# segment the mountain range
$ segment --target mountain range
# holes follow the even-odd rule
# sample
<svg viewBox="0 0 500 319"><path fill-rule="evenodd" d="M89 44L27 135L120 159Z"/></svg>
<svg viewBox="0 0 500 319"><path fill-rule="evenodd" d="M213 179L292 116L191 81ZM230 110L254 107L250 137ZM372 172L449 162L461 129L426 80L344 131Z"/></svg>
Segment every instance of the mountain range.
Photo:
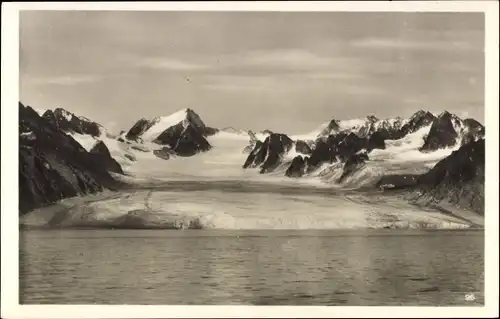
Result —
<svg viewBox="0 0 500 319"><path fill-rule="evenodd" d="M256 169L260 174L281 173L291 178L301 178L316 172L326 165L341 165L342 171L336 182L341 183L362 168L378 150L386 150L388 143L402 140L423 129L427 129L418 151L424 154L448 148L457 149L423 174L385 175L373 186L383 192L404 192L414 200L432 202L446 202L484 214L484 145L485 127L474 119L463 119L446 111L436 115L422 109L408 118L379 119L371 114L363 119L345 120L329 119L316 130L305 135L289 135L269 130L256 133L249 130L239 130L231 127L220 129L207 126L196 112L189 108L181 110L171 115L151 119L141 118L128 130L115 135L98 123L60 108L39 112L19 102L19 210L22 214L69 197L99 192L105 189L117 190L128 186L115 174L125 174L123 168L136 162L140 153L151 153L161 160L169 160L175 157L189 157L212 150L210 137L219 134L230 134L248 137L248 144L240 150L248 155L241 169Z"/></svg>

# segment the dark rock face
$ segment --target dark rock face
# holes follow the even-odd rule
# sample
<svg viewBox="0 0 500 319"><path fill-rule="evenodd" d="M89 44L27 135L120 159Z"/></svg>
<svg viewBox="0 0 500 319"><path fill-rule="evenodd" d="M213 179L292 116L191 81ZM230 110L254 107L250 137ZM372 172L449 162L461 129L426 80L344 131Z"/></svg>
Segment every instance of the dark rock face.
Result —
<svg viewBox="0 0 500 319"><path fill-rule="evenodd" d="M255 143L253 143L248 145L243 149L243 151L242 152L246 154L248 154L254 149L255 145Z"/></svg>
<svg viewBox="0 0 500 319"><path fill-rule="evenodd" d="M468 131L478 135L482 137L484 137L485 132L485 128L482 124L475 120L470 118L463 120L464 127L465 126L468 130Z"/></svg>
<svg viewBox="0 0 500 319"><path fill-rule="evenodd" d="M467 133L462 137L461 146L474 142L476 139L476 138L473 133Z"/></svg>
<svg viewBox="0 0 500 319"><path fill-rule="evenodd" d="M344 181L347 177L351 175L365 164L365 162L369 159L368 155L364 152L359 153L351 155L346 161L343 168L343 173L340 178L339 181L340 182Z"/></svg>
<svg viewBox="0 0 500 319"><path fill-rule="evenodd" d="M258 141L259 142L260 142L252 131L248 131L247 133L248 133L250 140L249 145L248 145L243 149L243 153L251 153L252 151L255 147Z"/></svg>
<svg viewBox="0 0 500 319"><path fill-rule="evenodd" d="M300 155L295 157L292 161L292 162L284 174L288 177L302 177L305 172L306 164L305 160Z"/></svg>
<svg viewBox="0 0 500 319"><path fill-rule="evenodd" d="M245 162L243 166L243 168L255 167L255 163L262 163L264 160L264 158L257 159L257 155L259 155L259 153L263 145L262 141L256 140L252 150L251 151ZM262 151L261 155L265 154Z"/></svg>
<svg viewBox="0 0 500 319"><path fill-rule="evenodd" d="M331 135L326 138L321 139L317 141L315 149L313 150L309 160L308 165L311 169L316 169L321 163L332 163L338 160L344 162L352 155L366 147L367 143L367 139L360 137L353 133L348 133L342 132L335 135Z"/></svg>
<svg viewBox="0 0 500 319"><path fill-rule="evenodd" d="M421 196L431 198L435 203L444 200L464 208L471 209L477 213L484 214L484 197L485 187L484 183L485 165L485 140L481 139L462 146L447 157L437 163L428 173L421 175L418 179L418 190Z"/></svg>
<svg viewBox="0 0 500 319"><path fill-rule="evenodd" d="M166 145L170 146L171 149L173 149L177 143L178 139L181 135L184 130L184 126L183 126L182 122L170 127L161 133L153 142L158 143L156 144Z"/></svg>
<svg viewBox="0 0 500 319"><path fill-rule="evenodd" d="M373 116L368 116L366 122L366 124L359 129L357 133L360 137L368 138L375 134L379 136L382 140L389 139L398 139L402 136L400 131L403 120L400 118L393 120L380 120Z"/></svg>
<svg viewBox="0 0 500 319"><path fill-rule="evenodd" d="M143 152L149 152L150 150L148 148L140 146L141 145L132 145L131 148L132 149Z"/></svg>
<svg viewBox="0 0 500 319"><path fill-rule="evenodd" d="M308 166L310 167L310 170L317 168L321 164L326 162L331 163L336 161L336 139L334 135L331 135L327 138L318 140L316 143L315 149L313 150L308 162Z"/></svg>
<svg viewBox="0 0 500 319"><path fill-rule="evenodd" d="M144 118L143 118L139 120L138 120L126 134L126 138L130 140L136 140L146 131L154 125L154 122L148 120Z"/></svg>
<svg viewBox="0 0 500 319"><path fill-rule="evenodd" d="M86 151L81 145L51 122L51 121L41 117L34 110L19 103L19 207L21 214L54 202L61 199L78 195L99 192L104 188L115 189L124 185L117 181L109 174L107 166L102 163L97 156Z"/></svg>
<svg viewBox="0 0 500 319"><path fill-rule="evenodd" d="M156 137L153 141L155 143L168 146L176 155L183 156L191 156L201 152L207 151L212 148L206 138L219 132L219 130L214 128L208 127L204 124L199 115L190 109L186 109L185 114L185 118L174 125L167 128ZM137 140L148 130L154 125L158 123L163 118L156 118L151 121L144 119L139 120L130 130L127 134L127 139L133 140Z"/></svg>
<svg viewBox="0 0 500 319"><path fill-rule="evenodd" d="M277 168L281 162L282 156L288 152L293 145L293 141L285 134L273 133L267 137L263 143L257 143L253 151L249 155L243 167L245 168L252 167L261 167L260 173L267 173Z"/></svg>
<svg viewBox="0 0 500 319"><path fill-rule="evenodd" d="M463 120L464 130L466 132L463 132L461 146L472 142L485 137L485 127L477 121L471 118Z"/></svg>
<svg viewBox="0 0 500 319"><path fill-rule="evenodd" d="M211 146L202 133L198 128L190 124L184 127L182 122L169 128L159 135L153 142L163 145L168 145L174 152L176 154L180 156L191 156L200 152L204 152L210 150Z"/></svg>
<svg viewBox="0 0 500 319"><path fill-rule="evenodd" d="M212 136L218 133L219 131L219 129L208 127L206 127L204 131L204 135L207 136Z"/></svg>
<svg viewBox="0 0 500 319"><path fill-rule="evenodd" d="M436 186L442 184L443 182L461 184L459 183L467 182L478 176L484 177L485 155L485 139L480 139L480 140L464 145L445 158L438 162L428 173L424 174L418 179L419 185L432 186Z"/></svg>
<svg viewBox="0 0 500 319"><path fill-rule="evenodd" d="M124 153L124 157L131 161L134 161L135 163L136 159L135 156L134 156L131 154L126 153L125 155Z"/></svg>
<svg viewBox="0 0 500 319"><path fill-rule="evenodd" d="M171 149L167 147L163 147L162 149L158 150L154 150L153 153L155 155L159 158L166 160L170 159L171 153L172 155L172 151Z"/></svg>
<svg viewBox="0 0 500 319"><path fill-rule="evenodd" d="M53 111L52 110L48 110L44 113L42 117L60 130L64 132L69 133L73 132L81 134L85 134L93 136L100 136L100 126L96 123L82 117L79 117L61 108L58 108Z"/></svg>
<svg viewBox="0 0 500 319"><path fill-rule="evenodd" d="M295 148L296 152L309 155L310 153L311 155L312 151L308 144L304 141L300 140L297 140L295 143Z"/></svg>
<svg viewBox="0 0 500 319"><path fill-rule="evenodd" d="M344 139L344 140L339 143L338 147L339 153L339 157L340 157L342 161L346 161L353 153L356 153L365 148L367 143L366 139L361 138L355 134L353 133L349 133Z"/></svg>
<svg viewBox="0 0 500 319"><path fill-rule="evenodd" d="M255 135L252 131L248 131L248 134L251 142L255 142L258 141L257 137Z"/></svg>
<svg viewBox="0 0 500 319"><path fill-rule="evenodd" d="M102 192L102 188L93 176L84 171L81 171L72 166L58 161L54 157L48 156L36 148L21 145L19 151L19 211L21 215L32 210L68 197L73 197L79 194Z"/></svg>
<svg viewBox="0 0 500 319"><path fill-rule="evenodd" d="M484 214L484 199L485 187L484 183L485 163L485 139L481 139L468 143L462 146L447 157L438 162L431 170L424 174L418 175L393 175L385 176L377 183L377 187L396 190L403 189L410 193L410 199L422 204L434 204L442 202L446 202L460 207L465 209L469 209L479 214Z"/></svg>
<svg viewBox="0 0 500 319"><path fill-rule="evenodd" d="M371 151L374 149L385 149L386 147L385 142L385 138L383 133L377 131L370 136L369 137L367 141L366 150Z"/></svg>
<svg viewBox="0 0 500 319"><path fill-rule="evenodd" d="M184 130L179 137L176 144L173 149L176 154L180 156L191 156L196 154L200 152L204 152L210 150L211 146L205 138L197 129L190 125L184 129Z"/></svg>
<svg viewBox="0 0 500 319"><path fill-rule="evenodd" d="M189 108L187 109L186 110L186 119L185 121L190 124L190 126L194 127L203 137L211 136L219 132L219 130L217 129L206 126L199 115L191 109ZM189 125L184 125L187 126Z"/></svg>
<svg viewBox="0 0 500 319"><path fill-rule="evenodd" d="M415 132L420 129L431 124L437 118L433 114L427 111L420 110L414 114L406 124L402 126L398 138L401 138L408 134Z"/></svg>
<svg viewBox="0 0 500 319"><path fill-rule="evenodd" d="M402 118L398 117L394 119L388 119L382 120L372 115L366 117L365 123L362 125L356 126L342 130L339 121L332 120L318 136L318 138L325 138L331 135L336 135L340 133L353 133L362 138L368 138L376 133L382 139L396 140L401 138L410 133L412 133L423 127L431 124L435 117L432 113L424 111L417 111L406 123Z"/></svg>
<svg viewBox="0 0 500 319"><path fill-rule="evenodd" d="M123 174L123 170L116 160L112 157L107 147L104 142L98 141L93 147L90 151L90 154L94 157L96 161L101 163L105 166L108 171L116 173Z"/></svg>
<svg viewBox="0 0 500 319"><path fill-rule="evenodd" d="M454 117L448 112L444 112L434 121L422 147L421 146L420 151L434 151L438 149L453 146L455 145L457 140L458 134L455 130L453 123Z"/></svg>
<svg viewBox="0 0 500 319"><path fill-rule="evenodd" d="M332 119L329 123L326 128L322 130L318 136L318 138L321 137L326 137L330 135L338 133L340 130L340 128L339 121Z"/></svg>

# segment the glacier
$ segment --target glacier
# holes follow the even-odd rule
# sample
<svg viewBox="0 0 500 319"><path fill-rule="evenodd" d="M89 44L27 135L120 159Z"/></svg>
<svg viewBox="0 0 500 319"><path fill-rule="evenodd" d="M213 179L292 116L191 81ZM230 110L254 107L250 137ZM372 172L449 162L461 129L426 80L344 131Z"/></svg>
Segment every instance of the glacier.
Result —
<svg viewBox="0 0 500 319"><path fill-rule="evenodd" d="M286 168L282 167L269 174L258 174L256 170L244 170L241 166L248 155L241 151L250 143L247 131L228 130L222 131L206 138L214 148L191 157L173 157L169 160L162 160L150 152L133 148L134 143L121 143L114 136L104 130L99 138L71 132L73 137L88 150L100 139L106 144L112 155L123 167L125 175L115 176L131 185L128 189L117 192L106 192L101 194L64 199L54 205L33 211L21 217L21 226L26 227L60 227L182 229L339 229L362 228L408 228L447 229L483 227L483 219L465 211L450 212L413 205L396 195L382 194L373 189L367 190L362 187L373 184L386 173L419 173L427 171L434 163L448 155L460 145L428 153L418 152L431 126L426 126L398 140L387 140L387 149L373 151L365 165L340 184L335 182L342 172L340 164L323 164L321 168L298 179L288 178L282 174ZM158 145L151 142L166 127L182 121L186 110L182 110L169 117L158 118L153 126L142 135L144 142L140 145L147 150L158 149ZM314 140L321 131L320 127L310 133L290 135L292 139ZM342 127L360 128L364 120L350 120L342 123ZM287 162L298 154L293 147L283 160ZM257 139L264 139L267 133L256 133Z"/></svg>

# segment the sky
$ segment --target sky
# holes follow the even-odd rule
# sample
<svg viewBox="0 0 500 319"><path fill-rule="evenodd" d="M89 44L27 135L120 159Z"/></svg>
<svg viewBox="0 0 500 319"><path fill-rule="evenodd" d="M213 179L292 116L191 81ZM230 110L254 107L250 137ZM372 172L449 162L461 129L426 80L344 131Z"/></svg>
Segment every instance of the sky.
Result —
<svg viewBox="0 0 500 319"><path fill-rule="evenodd" d="M64 108L78 115L83 115L113 130L128 130L139 118L168 115L186 107L196 111L207 125L220 128L229 127L258 130L269 129L286 133L307 132L332 119L346 119L362 117L372 114L380 118L408 116L421 109L437 113L447 110L462 117L471 117L484 123L484 15L479 13L387 12L192 12L170 11L25 11L20 13L20 100L25 104L42 109Z"/></svg>

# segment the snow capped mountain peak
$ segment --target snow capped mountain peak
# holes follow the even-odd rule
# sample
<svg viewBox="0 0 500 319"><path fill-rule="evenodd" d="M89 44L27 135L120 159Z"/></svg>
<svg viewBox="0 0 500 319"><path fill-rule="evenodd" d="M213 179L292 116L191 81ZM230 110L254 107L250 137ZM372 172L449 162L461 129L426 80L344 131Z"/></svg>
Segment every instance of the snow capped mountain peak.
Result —
<svg viewBox="0 0 500 319"><path fill-rule="evenodd" d="M97 123L82 116L78 116L73 113L66 110L62 108L57 108L53 110L46 110L41 117L50 122L64 132L70 134L76 133L78 134L96 136L100 136L108 133L104 127Z"/></svg>
<svg viewBox="0 0 500 319"><path fill-rule="evenodd" d="M451 113L446 110L442 112L438 115L438 118L446 118L455 119L459 119L458 116L455 115Z"/></svg>
<svg viewBox="0 0 500 319"><path fill-rule="evenodd" d="M59 115L63 117L68 121L71 121L75 115L72 113L64 109L60 108L56 108L54 111L54 114Z"/></svg>
<svg viewBox="0 0 500 319"><path fill-rule="evenodd" d="M134 134L146 141L151 141L158 137L162 132L170 127L181 123L187 119L188 115L188 109L182 109L172 114L167 116L159 116L155 117L151 120L144 117L137 121L135 125L130 129L129 134L136 128L140 130ZM182 126L185 127L185 125Z"/></svg>
<svg viewBox="0 0 500 319"><path fill-rule="evenodd" d="M409 121L400 117L383 119L380 119L373 115L370 115L364 118L360 118L343 120L331 120L329 123L324 125L317 137L325 137L332 134L336 134L341 132L354 133L360 136L367 136L372 134L377 131L395 131L399 129Z"/></svg>
<svg viewBox="0 0 500 319"><path fill-rule="evenodd" d="M374 123L380 121L378 118L373 115L370 115L366 117L367 121L372 122L370 123Z"/></svg>
<svg viewBox="0 0 500 319"><path fill-rule="evenodd" d="M435 115L428 111L420 110L416 112L410 117L410 120L417 119L417 118L430 117L435 117Z"/></svg>
<svg viewBox="0 0 500 319"><path fill-rule="evenodd" d="M167 116L159 116L152 119L142 118L134 124L134 126L127 132L127 138L134 140L140 137L144 141L152 142L157 138L166 130L176 125L180 125L184 128L191 125L204 132L207 128L197 113L189 108L185 108Z"/></svg>
<svg viewBox="0 0 500 319"><path fill-rule="evenodd" d="M321 131L319 134L319 136L326 136L337 132L340 131L340 122L334 119L332 119Z"/></svg>

